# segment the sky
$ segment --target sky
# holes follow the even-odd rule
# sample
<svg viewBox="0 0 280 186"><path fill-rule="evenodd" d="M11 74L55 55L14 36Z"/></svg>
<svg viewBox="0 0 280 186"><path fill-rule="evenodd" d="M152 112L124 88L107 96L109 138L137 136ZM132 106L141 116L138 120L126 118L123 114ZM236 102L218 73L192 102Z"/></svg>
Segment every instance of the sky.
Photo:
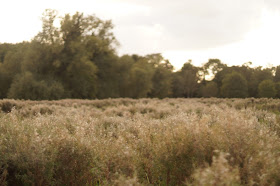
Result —
<svg viewBox="0 0 280 186"><path fill-rule="evenodd" d="M94 14L98 17L104 20L111 20L115 26L113 31L120 44L117 50L119 55L128 54L136 54L143 55L155 53L160 53L172 63L176 69L180 69L184 63L191 59L194 65L201 65L209 60L209 58L218 58L228 65L241 65L249 61L253 62L254 66L272 66L280 65L280 0L274 0L167 0L81 0L77 1L69 0L50 0L46 1L36 0L10 0L0 2L0 43L15 43L25 41L30 41L41 29L41 15L45 9L53 9L58 10L61 15L68 13L74 14L77 11L87 14Z"/></svg>

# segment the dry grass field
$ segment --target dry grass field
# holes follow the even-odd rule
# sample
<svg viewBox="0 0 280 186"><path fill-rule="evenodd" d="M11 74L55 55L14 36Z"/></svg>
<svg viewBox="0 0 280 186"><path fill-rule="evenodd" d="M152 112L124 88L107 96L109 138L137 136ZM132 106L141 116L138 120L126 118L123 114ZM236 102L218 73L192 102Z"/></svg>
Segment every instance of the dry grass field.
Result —
<svg viewBox="0 0 280 186"><path fill-rule="evenodd" d="M4 100L0 101L0 185L128 185L280 185L280 101L275 99L212 99L141 99L137 100L129 99L85 100L37 101L26 101Z"/></svg>

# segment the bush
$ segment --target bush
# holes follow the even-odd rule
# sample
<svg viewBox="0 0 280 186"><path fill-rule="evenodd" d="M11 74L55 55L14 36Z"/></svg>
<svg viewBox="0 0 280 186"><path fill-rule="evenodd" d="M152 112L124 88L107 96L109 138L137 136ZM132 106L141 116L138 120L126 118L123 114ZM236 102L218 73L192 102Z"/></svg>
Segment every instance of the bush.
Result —
<svg viewBox="0 0 280 186"><path fill-rule="evenodd" d="M15 101L11 100L4 100L0 102L0 106L2 111L6 113L8 113L12 111L12 108L16 106L17 104Z"/></svg>

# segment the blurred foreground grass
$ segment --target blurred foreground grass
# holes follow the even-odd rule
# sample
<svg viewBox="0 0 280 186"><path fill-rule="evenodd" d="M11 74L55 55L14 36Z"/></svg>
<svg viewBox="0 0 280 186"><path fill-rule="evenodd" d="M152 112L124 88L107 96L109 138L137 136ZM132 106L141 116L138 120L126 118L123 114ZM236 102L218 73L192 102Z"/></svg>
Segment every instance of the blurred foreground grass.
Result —
<svg viewBox="0 0 280 186"><path fill-rule="evenodd" d="M280 185L280 100L270 99L212 99L139 99L73 100L47 101L28 101L0 100L0 185Z"/></svg>

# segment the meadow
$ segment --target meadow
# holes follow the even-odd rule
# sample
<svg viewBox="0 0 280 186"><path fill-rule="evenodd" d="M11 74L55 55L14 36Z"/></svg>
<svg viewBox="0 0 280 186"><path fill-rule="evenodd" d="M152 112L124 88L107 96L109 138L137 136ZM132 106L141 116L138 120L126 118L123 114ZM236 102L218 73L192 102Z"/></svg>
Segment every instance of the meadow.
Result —
<svg viewBox="0 0 280 186"><path fill-rule="evenodd" d="M0 100L0 185L128 185L270 185L280 185L280 99L224 99L211 98L207 99L137 99L73 100L45 101Z"/></svg>

